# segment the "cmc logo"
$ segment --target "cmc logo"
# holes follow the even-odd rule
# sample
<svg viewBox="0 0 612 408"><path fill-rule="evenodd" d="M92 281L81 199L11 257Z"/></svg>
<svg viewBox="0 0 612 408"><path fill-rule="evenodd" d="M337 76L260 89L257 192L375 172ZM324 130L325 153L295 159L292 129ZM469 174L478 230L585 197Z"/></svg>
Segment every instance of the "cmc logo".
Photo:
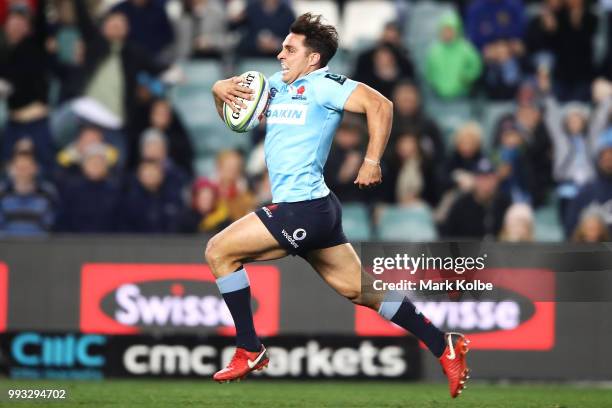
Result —
<svg viewBox="0 0 612 408"><path fill-rule="evenodd" d="M0 262L0 332L6 331L8 310L8 266L4 263Z"/></svg>
<svg viewBox="0 0 612 408"><path fill-rule="evenodd" d="M208 327L223 335L231 335L235 334L231 315L218 291L214 277L207 265L114 264L85 264L82 269L81 278L81 304L80 327L82 331L88 333L133 334L149 330ZM274 335L278 332L280 288L278 269L272 266L248 266L254 310L254 321L259 333L263 336Z"/></svg>
<svg viewBox="0 0 612 408"><path fill-rule="evenodd" d="M78 366L94 368L103 366L105 362L104 356L100 355L100 348L106 344L106 337L98 335L70 335L57 336L34 333L23 333L14 337L11 344L11 355L15 362L23 366L32 367L73 367Z"/></svg>
<svg viewBox="0 0 612 408"><path fill-rule="evenodd" d="M138 344L130 347L126 350L123 356L123 363L126 370L130 373L136 375L145 375L149 374L158 375L188 375L192 374L206 376L213 374L218 368L217 362L218 358L218 351L214 346L202 345L191 348L185 346L160 344L151 346Z"/></svg>
<svg viewBox="0 0 612 408"><path fill-rule="evenodd" d="M555 303L547 300L554 300L554 274L551 270L539 269L498 269L488 268L487 273L500 279L490 280L498 290L502 298L495 301L486 299L463 301L414 301L415 307L435 325L445 331L460 331L468 334L471 341L471 348L478 349L533 350L551 350L555 342ZM404 330L384 319L375 312L358 306L355 312L355 333L364 336L397 336L407 334ZM535 301L539 298L543 298L548 301Z"/></svg>

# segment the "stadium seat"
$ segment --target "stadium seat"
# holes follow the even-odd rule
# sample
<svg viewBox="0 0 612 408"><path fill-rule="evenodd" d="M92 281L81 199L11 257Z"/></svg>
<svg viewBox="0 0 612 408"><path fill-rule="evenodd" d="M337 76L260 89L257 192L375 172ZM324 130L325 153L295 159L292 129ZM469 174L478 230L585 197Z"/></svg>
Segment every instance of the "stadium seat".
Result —
<svg viewBox="0 0 612 408"><path fill-rule="evenodd" d="M372 42L376 41L379 37L386 23L393 21L397 18L397 13L396 8L392 1L374 0L354 0L346 3L340 31L340 47L347 49L352 49L359 42L367 41Z"/></svg>
<svg viewBox="0 0 612 408"><path fill-rule="evenodd" d="M448 148L452 148L452 136L458 127L468 121L473 120L473 111L471 101L467 99L462 99L446 101L440 99L434 95L432 90L424 86L423 89L425 111L432 117L435 118L445 137L445 143Z"/></svg>
<svg viewBox="0 0 612 408"><path fill-rule="evenodd" d="M436 2L427 0L416 2L410 9L408 23L405 32L405 42L411 53L413 60L416 64L418 73L421 74L424 72L424 63L428 47L436 39L438 31L438 26L437 22L442 15L446 12L456 10L456 8L453 4Z"/></svg>
<svg viewBox="0 0 612 408"><path fill-rule="evenodd" d="M414 242L431 241L436 240L438 236L431 211L427 206L416 206L414 207L387 207L382 212L378 227L378 238L383 241L407 241Z"/></svg>
<svg viewBox="0 0 612 408"><path fill-rule="evenodd" d="M198 126L189 128L190 137L194 146L197 156L213 155L222 150L231 149L240 149L245 151L249 150L251 141L248 133L237 133L230 130L224 126L222 122L218 119L220 126Z"/></svg>
<svg viewBox="0 0 612 408"><path fill-rule="evenodd" d="M311 12L315 14L319 14L323 16L327 23L337 27L339 22L339 10L336 2L328 0L293 0L293 6L296 16L299 16L307 12Z"/></svg>
<svg viewBox="0 0 612 408"><path fill-rule="evenodd" d="M343 214L342 221L343 229L348 239L352 241L367 241L371 239L371 233L370 220L367 209L363 204L355 203L343 204L342 212Z"/></svg>
<svg viewBox="0 0 612 408"><path fill-rule="evenodd" d="M186 77L186 82L180 86L190 87L199 86L209 88L219 79L223 78L222 68L219 62L215 61L189 61L180 65Z"/></svg>
<svg viewBox="0 0 612 408"><path fill-rule="evenodd" d="M556 207L552 206L547 206L535 211L535 216L534 237L537 242L559 242L563 241L564 235L558 216L558 211Z"/></svg>
<svg viewBox="0 0 612 408"><path fill-rule="evenodd" d="M214 124L219 123L222 125L219 121L218 115L215 109L214 99L209 89L197 86L195 87L180 87L175 89L172 95L172 102L185 124L189 127Z"/></svg>

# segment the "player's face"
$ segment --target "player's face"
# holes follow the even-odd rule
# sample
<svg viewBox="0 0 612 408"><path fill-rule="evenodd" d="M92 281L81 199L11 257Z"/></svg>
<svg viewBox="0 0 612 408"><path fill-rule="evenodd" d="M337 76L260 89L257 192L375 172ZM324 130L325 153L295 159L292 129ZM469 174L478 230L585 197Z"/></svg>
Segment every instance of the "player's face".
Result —
<svg viewBox="0 0 612 408"><path fill-rule="evenodd" d="M281 62L282 74L282 81L289 84L301 77L317 69L318 59L315 60L313 53L304 44L305 35L290 33L283 42L281 52L277 55L277 59Z"/></svg>

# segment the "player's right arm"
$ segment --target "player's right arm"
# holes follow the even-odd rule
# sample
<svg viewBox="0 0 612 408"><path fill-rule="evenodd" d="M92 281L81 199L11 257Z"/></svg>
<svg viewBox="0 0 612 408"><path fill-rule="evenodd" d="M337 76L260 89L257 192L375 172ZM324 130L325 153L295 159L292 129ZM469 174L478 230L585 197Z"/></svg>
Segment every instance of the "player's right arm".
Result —
<svg viewBox="0 0 612 408"><path fill-rule="evenodd" d="M252 99L253 97L254 90L251 89L240 84L242 80L241 77L234 77L223 80L219 80L212 86L212 93L214 97L216 109L221 119L224 119L223 108L223 104L226 103L236 112L238 112L240 108L246 108L246 106L241 99Z"/></svg>

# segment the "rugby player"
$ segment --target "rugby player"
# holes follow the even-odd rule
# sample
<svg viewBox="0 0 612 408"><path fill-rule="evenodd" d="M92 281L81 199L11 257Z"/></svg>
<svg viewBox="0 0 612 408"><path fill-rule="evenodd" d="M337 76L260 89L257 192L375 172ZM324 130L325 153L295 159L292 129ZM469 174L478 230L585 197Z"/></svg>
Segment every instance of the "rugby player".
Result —
<svg viewBox="0 0 612 408"><path fill-rule="evenodd" d="M340 202L324 183L323 172L333 138L344 111L366 114L370 142L354 184L359 188L368 188L382 183L380 163L391 129L393 107L391 102L370 87L329 71L327 65L338 48L338 36L335 27L321 23L321 17L306 13L294 22L277 57L282 69L269 78L270 96L266 118L265 157L271 183L273 203L243 217L210 239L206 247L205 256L235 323L237 348L229 365L214 375L214 380L221 382L243 379L250 371L266 368L270 358L256 333L253 322L249 281L244 264L255 261L266 261L293 255L302 256L335 291L356 304L374 309L387 319L409 331L423 342L439 360L448 379L452 398L460 394L469 376L465 360L468 342L463 335L456 333L443 333L421 314L409 300L396 292L377 295L361 294L362 274L361 262L352 246L348 243L342 228ZM223 104L235 105L235 111L245 106L242 99L252 98L252 91L241 85L239 77L216 81L212 89L218 113L223 120ZM363 279L368 279L368 273L363 273Z"/></svg>

